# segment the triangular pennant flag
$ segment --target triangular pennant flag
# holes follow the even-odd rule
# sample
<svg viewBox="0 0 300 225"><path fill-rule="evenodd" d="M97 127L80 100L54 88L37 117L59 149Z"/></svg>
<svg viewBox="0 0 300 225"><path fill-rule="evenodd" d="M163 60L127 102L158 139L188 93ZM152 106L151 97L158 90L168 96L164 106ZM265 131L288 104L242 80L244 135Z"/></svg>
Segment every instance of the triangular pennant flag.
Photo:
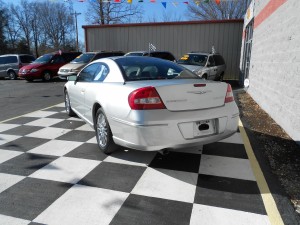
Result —
<svg viewBox="0 0 300 225"><path fill-rule="evenodd" d="M216 4L219 5L220 4L220 0L215 0Z"/></svg>
<svg viewBox="0 0 300 225"><path fill-rule="evenodd" d="M161 2L164 7L165 9L167 5L167 2Z"/></svg>
<svg viewBox="0 0 300 225"><path fill-rule="evenodd" d="M195 3L198 7L200 4L200 0L196 1L195 2Z"/></svg>
<svg viewBox="0 0 300 225"><path fill-rule="evenodd" d="M143 0L138 0L138 2L143 2Z"/></svg>
<svg viewBox="0 0 300 225"><path fill-rule="evenodd" d="M130 5L132 2L132 0L127 0L127 1Z"/></svg>
<svg viewBox="0 0 300 225"><path fill-rule="evenodd" d="M209 0L204 0L205 3L209 3Z"/></svg>
<svg viewBox="0 0 300 225"><path fill-rule="evenodd" d="M185 4L188 4L187 0L186 2L182 2Z"/></svg>
<svg viewBox="0 0 300 225"><path fill-rule="evenodd" d="M171 3L175 6L173 7L177 7L178 3L179 2L173 2Z"/></svg>
<svg viewBox="0 0 300 225"><path fill-rule="evenodd" d="M121 0L114 0L115 3L121 3Z"/></svg>
<svg viewBox="0 0 300 225"><path fill-rule="evenodd" d="M157 1L155 0L150 0L151 3L155 3Z"/></svg>

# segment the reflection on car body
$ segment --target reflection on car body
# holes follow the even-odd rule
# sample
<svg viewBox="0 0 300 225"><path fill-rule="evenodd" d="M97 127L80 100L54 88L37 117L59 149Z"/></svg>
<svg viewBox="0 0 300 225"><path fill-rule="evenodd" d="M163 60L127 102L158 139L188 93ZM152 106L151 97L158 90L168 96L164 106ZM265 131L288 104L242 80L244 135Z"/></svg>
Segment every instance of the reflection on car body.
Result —
<svg viewBox="0 0 300 225"><path fill-rule="evenodd" d="M100 59L89 64L76 76L70 76L64 88L66 110L69 115L74 115L75 113L95 129L97 141L100 149L106 153L116 150L118 146L147 151L153 151L197 146L218 141L236 133L239 114L230 85L225 83L204 80L178 64L164 60L151 57L114 57Z"/></svg>

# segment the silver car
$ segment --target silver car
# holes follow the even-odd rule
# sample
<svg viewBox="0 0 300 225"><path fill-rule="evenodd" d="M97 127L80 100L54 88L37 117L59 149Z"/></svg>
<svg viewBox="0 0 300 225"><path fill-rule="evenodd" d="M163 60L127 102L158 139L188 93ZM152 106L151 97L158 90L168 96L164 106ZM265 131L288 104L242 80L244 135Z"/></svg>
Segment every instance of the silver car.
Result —
<svg viewBox="0 0 300 225"><path fill-rule="evenodd" d="M89 64L75 76L70 76L64 87L66 112L71 116L76 114L95 129L97 141L100 149L105 153L111 153L120 146L140 150L149 151L193 147L218 141L230 136L236 132L238 123L239 113L230 85L222 82L203 80L190 71L173 62L151 57L115 57L96 60Z"/></svg>
<svg viewBox="0 0 300 225"><path fill-rule="evenodd" d="M200 77L204 79L215 80L223 81L224 76L226 68L226 66L225 62L223 58L220 54L214 53L208 53L190 52L192 53L187 53L182 56L177 62L179 64L192 71L198 75Z"/></svg>
<svg viewBox="0 0 300 225"><path fill-rule="evenodd" d="M35 60L35 57L31 55L25 54L8 54L6 55L1 55L0 58L0 78L4 78L7 77L10 79L17 79L19 70L22 67L31 63Z"/></svg>

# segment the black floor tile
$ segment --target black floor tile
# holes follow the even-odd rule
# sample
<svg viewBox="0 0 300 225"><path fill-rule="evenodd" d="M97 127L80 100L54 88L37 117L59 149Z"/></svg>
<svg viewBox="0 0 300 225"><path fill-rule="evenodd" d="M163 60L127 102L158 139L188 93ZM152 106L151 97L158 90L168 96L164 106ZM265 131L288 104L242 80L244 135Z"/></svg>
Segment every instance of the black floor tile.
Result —
<svg viewBox="0 0 300 225"><path fill-rule="evenodd" d="M59 140L74 141L85 142L89 140L95 136L95 132L91 131L85 131L73 130L55 139Z"/></svg>
<svg viewBox="0 0 300 225"><path fill-rule="evenodd" d="M69 129L75 129L84 125L85 125L85 122L81 121L63 120L65 121L63 121L58 123L51 126L52 127L60 128Z"/></svg>
<svg viewBox="0 0 300 225"><path fill-rule="evenodd" d="M214 155L228 157L237 158L248 159L248 157L245 148L243 144L237 144L221 142L218 142L214 143L206 145L203 146L203 152L201 153L208 155Z"/></svg>
<svg viewBox="0 0 300 225"><path fill-rule="evenodd" d="M1 133L5 134L14 135L18 135L23 136L37 131L45 127L33 126L21 125L23 126L20 126L7 130Z"/></svg>
<svg viewBox="0 0 300 225"><path fill-rule="evenodd" d="M35 120L39 119L41 118L33 117L18 117L20 118L13 119L5 122L5 123L10 124L17 124L21 125L31 122Z"/></svg>
<svg viewBox="0 0 300 225"><path fill-rule="evenodd" d="M4 144L0 146L0 149L8 150L21 151L25 152L30 150L49 141L48 139L35 138L31 137L22 137L15 140Z"/></svg>
<svg viewBox="0 0 300 225"><path fill-rule="evenodd" d="M102 161L108 156L102 152L99 148L97 144L87 143L85 143L81 145L64 156L69 157L80 158L87 159L98 160Z"/></svg>

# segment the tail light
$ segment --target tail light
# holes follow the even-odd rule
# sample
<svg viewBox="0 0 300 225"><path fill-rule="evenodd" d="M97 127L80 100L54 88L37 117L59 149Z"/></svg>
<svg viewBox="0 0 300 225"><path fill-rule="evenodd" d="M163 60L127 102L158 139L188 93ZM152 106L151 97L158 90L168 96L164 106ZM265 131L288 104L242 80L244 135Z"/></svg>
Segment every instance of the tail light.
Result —
<svg viewBox="0 0 300 225"><path fill-rule="evenodd" d="M232 85L228 84L227 89L227 90L224 103L228 103L234 101L234 98L231 86Z"/></svg>
<svg viewBox="0 0 300 225"><path fill-rule="evenodd" d="M128 102L132 110L140 110L159 109L164 109L166 108L160 97L158 93L154 87L148 86L150 87L146 87L140 88L130 93L128 97Z"/></svg>

